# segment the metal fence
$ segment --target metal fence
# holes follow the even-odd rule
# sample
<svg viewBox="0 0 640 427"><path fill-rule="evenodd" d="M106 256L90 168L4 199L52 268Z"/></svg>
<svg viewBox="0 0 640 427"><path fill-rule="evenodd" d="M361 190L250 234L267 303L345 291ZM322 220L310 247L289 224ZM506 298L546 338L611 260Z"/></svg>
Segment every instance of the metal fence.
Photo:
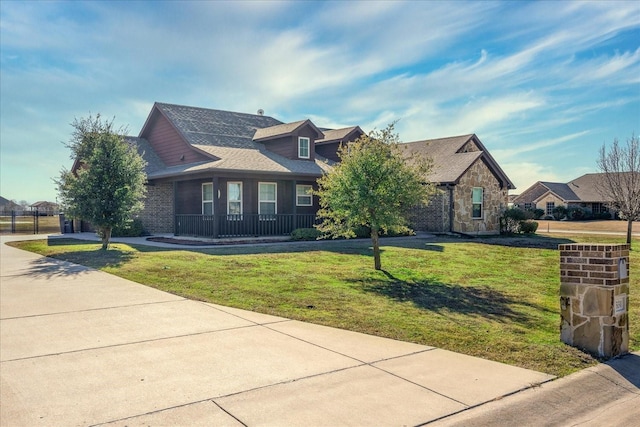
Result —
<svg viewBox="0 0 640 427"><path fill-rule="evenodd" d="M231 215L191 215L181 214L175 216L175 226L174 235L181 236L208 237L212 238L227 237L243 237L287 235L297 228L310 228L319 222L315 215L284 214L270 215L253 214Z"/></svg>
<svg viewBox="0 0 640 427"><path fill-rule="evenodd" d="M45 214L38 211L14 211L4 212L0 213L0 233L5 234L23 234L58 233L61 231L59 215Z"/></svg>

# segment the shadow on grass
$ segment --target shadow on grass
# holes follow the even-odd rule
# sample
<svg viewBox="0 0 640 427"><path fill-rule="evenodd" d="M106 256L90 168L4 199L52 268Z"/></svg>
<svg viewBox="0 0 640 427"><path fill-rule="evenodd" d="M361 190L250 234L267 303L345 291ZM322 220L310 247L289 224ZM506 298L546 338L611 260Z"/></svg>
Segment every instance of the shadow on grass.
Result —
<svg viewBox="0 0 640 427"><path fill-rule="evenodd" d="M441 244L466 244L471 243L523 248L557 250L559 244L575 243L572 239L533 235L535 236L528 236L462 237L452 236L433 236L428 239L413 237L383 238L380 240L381 252L383 253L385 247L395 247L436 252L443 252L446 248ZM293 242L263 243L250 246L224 246L191 248L183 250L193 250L214 255L231 255L273 253L293 253L311 251L324 251L352 255L372 256L371 239L348 239L346 240L328 240L309 242Z"/></svg>
<svg viewBox="0 0 640 427"><path fill-rule="evenodd" d="M113 248L105 251L101 250L99 243L95 243L96 249L92 250L68 251L55 254L55 255L38 258L30 262L29 270L24 274L29 276L49 278L63 276L72 276L85 273L90 269L99 269L110 266L119 267L133 258L134 253L130 251L125 251ZM48 239L47 246L59 246L70 247L90 244L94 243L85 241L73 239Z"/></svg>
<svg viewBox="0 0 640 427"><path fill-rule="evenodd" d="M140 252L189 251L221 256L230 255L276 254L296 253L314 251L323 251L351 255L373 256L371 240L367 238L353 239L327 240L304 242L287 241L283 242L246 244L241 246L237 244L183 247L163 247L141 244L126 244ZM384 252L384 247L397 247L437 252L444 252L443 243L472 243L536 249L557 249L559 244L574 243L570 239L535 235L531 236L496 236L468 237L448 236L412 237L383 238L380 240L381 252ZM78 245L98 243L70 238L49 239L49 246Z"/></svg>
<svg viewBox="0 0 640 427"><path fill-rule="evenodd" d="M411 302L420 308L436 312L445 310L467 315L475 315L489 319L503 322L508 320L520 323L526 323L530 320L528 316L515 311L511 306L522 303L496 290L486 287L468 287L434 281L427 279L414 282L410 282L398 279L390 273L382 270L387 279L360 281L353 281L360 283L364 291L379 294L400 302Z"/></svg>
<svg viewBox="0 0 640 427"><path fill-rule="evenodd" d="M567 238L560 238L536 235L514 235L510 236L504 236L486 237L469 240L466 241L476 242L481 244L496 245L508 247L512 247L538 249L546 249L557 250L559 244L566 244L575 243L574 240Z"/></svg>

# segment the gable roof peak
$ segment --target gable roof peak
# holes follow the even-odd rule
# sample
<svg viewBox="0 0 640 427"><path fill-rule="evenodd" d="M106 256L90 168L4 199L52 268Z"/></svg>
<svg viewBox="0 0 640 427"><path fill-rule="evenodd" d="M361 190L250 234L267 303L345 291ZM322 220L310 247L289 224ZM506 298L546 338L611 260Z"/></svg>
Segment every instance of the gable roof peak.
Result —
<svg viewBox="0 0 640 427"><path fill-rule="evenodd" d="M305 119L289 123L284 123L268 127L256 129L255 133L253 136L253 141L260 142L289 135L306 126L309 126L316 134L317 139L325 137L324 136L323 132L313 124L310 119Z"/></svg>
<svg viewBox="0 0 640 427"><path fill-rule="evenodd" d="M343 142L347 140L350 136L358 134L358 137L364 134L364 131L358 126L351 126L346 128L334 129L322 129L323 135L325 136L321 139L316 140L316 144L330 143L335 142Z"/></svg>
<svg viewBox="0 0 640 427"><path fill-rule="evenodd" d="M437 165L434 169L431 179L435 182L444 183L456 183L460 178L479 157L486 163L500 182L502 186L508 189L515 189L515 186L486 149L475 133L470 134L434 139L417 141L400 144L406 148L408 153L417 153L432 158ZM471 151L462 150L471 139L478 149Z"/></svg>

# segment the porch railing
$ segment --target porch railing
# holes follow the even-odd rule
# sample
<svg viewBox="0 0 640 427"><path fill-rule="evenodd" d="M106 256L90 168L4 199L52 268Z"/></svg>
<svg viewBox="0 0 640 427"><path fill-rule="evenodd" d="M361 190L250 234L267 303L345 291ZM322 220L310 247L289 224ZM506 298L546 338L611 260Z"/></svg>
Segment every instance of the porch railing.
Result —
<svg viewBox="0 0 640 427"><path fill-rule="evenodd" d="M283 214L271 215L253 214L231 215L207 215L179 214L175 216L174 235L215 238L228 237L242 237L287 235L297 228L310 228L320 222L314 214Z"/></svg>

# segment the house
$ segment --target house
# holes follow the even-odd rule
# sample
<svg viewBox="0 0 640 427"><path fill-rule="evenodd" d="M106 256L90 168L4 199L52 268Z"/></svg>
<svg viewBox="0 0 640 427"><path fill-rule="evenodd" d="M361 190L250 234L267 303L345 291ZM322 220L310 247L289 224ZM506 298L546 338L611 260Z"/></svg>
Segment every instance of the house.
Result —
<svg viewBox="0 0 640 427"><path fill-rule="evenodd" d="M135 144L147 162L148 185L144 211L139 216L148 232L209 237L286 234L297 228L314 226L318 207L318 199L309 192L316 187L316 180L330 170L339 144L355 140L364 133L357 127L333 130L322 130L309 120L284 123L261 113L249 114L160 103L155 103L138 137L127 137L128 143Z"/></svg>
<svg viewBox="0 0 640 427"><path fill-rule="evenodd" d="M609 204L612 200L602 196L599 190L601 183L604 178L604 174L598 173L586 174L567 183L549 182L538 181L514 199L514 206L527 210L540 209L544 210L545 215L553 215L554 208L561 206L568 208L573 207L579 207L591 211L592 214L599 214L609 212Z"/></svg>
<svg viewBox="0 0 640 427"><path fill-rule="evenodd" d="M413 215L413 229L435 232L450 232L468 234L497 234L501 231L499 218L508 205L508 190L516 188L476 135L470 134L460 136L412 142L400 145L406 150L407 155L414 153L429 157L433 160L433 170L427 181L437 184L439 191L428 205L416 208Z"/></svg>
<svg viewBox="0 0 640 427"><path fill-rule="evenodd" d="M317 223L318 199L309 192L317 187L317 179L328 172L340 160L337 154L339 146L356 140L365 133L358 126L336 129L319 128L309 119L286 123L265 115L260 109L256 115L162 103L155 103L137 137L130 136L125 138L146 159L147 191L144 210L138 215L145 229L152 234L173 234L182 236L221 237L276 235L287 234L297 228L308 228ZM507 190L515 188L475 134L456 137L402 144L408 152L418 152L434 158L435 166L430 181L437 183L441 191L430 205L415 209L413 229L435 232L499 233L499 213L507 206Z"/></svg>
<svg viewBox="0 0 640 427"><path fill-rule="evenodd" d="M58 213L59 209L58 205L53 202L43 201L39 201L30 205L31 211L40 213L38 215L53 215Z"/></svg>
<svg viewBox="0 0 640 427"><path fill-rule="evenodd" d="M5 213L11 213L11 211L22 210L21 206L11 200L5 198L0 196L0 212Z"/></svg>

